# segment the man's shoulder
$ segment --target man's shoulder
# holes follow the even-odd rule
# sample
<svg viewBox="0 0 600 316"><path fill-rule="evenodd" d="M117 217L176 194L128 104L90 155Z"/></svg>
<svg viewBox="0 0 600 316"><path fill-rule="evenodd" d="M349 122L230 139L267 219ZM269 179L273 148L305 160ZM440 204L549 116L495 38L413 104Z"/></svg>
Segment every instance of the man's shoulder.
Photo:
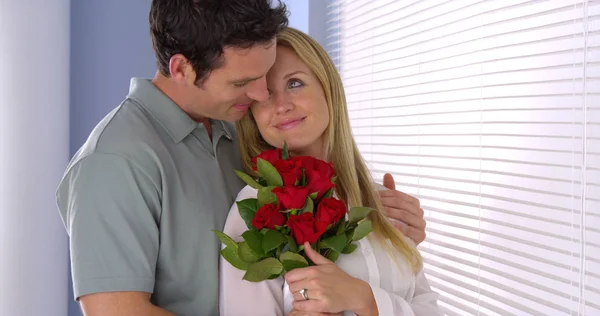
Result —
<svg viewBox="0 0 600 316"><path fill-rule="evenodd" d="M146 161L154 161L153 157L157 147L162 147L161 145L164 139L161 135L153 118L134 100L128 98L106 115L93 129L85 142L74 155L67 168L67 174L72 167L79 164L87 158L94 155L111 155L120 156L139 165L146 165Z"/></svg>

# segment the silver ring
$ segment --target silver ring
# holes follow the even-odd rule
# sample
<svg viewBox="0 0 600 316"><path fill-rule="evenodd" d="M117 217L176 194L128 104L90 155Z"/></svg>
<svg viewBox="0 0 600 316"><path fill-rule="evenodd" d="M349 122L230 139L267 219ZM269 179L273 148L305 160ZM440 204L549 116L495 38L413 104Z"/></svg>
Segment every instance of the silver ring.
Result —
<svg viewBox="0 0 600 316"><path fill-rule="evenodd" d="M309 300L308 294L307 293L307 289L302 289L299 291L302 296L303 296L304 300Z"/></svg>

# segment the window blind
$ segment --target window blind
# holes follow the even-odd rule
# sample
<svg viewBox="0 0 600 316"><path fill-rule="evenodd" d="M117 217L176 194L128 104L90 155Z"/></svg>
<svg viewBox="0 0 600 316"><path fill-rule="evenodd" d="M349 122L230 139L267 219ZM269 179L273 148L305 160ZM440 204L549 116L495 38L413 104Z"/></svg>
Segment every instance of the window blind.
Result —
<svg viewBox="0 0 600 316"><path fill-rule="evenodd" d="M600 0L505 0L487 1L341 0L328 3L327 49L339 69L345 86L354 136L377 181L387 171L394 175L399 189L420 198L427 222L427 239L419 247L425 259L425 269L432 287L441 295L439 304L447 315L600 315Z"/></svg>

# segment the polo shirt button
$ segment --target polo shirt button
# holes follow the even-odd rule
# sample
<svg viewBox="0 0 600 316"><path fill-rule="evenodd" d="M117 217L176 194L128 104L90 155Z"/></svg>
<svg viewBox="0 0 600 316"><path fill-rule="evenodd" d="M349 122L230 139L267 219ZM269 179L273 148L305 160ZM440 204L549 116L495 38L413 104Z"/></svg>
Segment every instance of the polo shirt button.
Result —
<svg viewBox="0 0 600 316"><path fill-rule="evenodd" d="M366 248L364 249L364 253L366 256L370 256L372 253L372 249L370 248Z"/></svg>

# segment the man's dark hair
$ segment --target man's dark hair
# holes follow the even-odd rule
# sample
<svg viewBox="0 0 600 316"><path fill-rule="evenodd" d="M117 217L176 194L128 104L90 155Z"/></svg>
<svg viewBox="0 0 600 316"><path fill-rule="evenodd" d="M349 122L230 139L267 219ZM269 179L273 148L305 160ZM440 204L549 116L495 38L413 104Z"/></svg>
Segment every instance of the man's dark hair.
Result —
<svg viewBox="0 0 600 316"><path fill-rule="evenodd" d="M285 5L278 0L278 7L273 7L270 0L153 0L151 6L149 17L151 35L154 49L157 59L158 70L165 76L170 76L169 67L170 58L176 54L181 54L188 59L197 75L197 84L201 84L211 71L221 66L224 47L248 48L258 44L265 44L274 39L278 32L288 24L288 19Z"/></svg>

